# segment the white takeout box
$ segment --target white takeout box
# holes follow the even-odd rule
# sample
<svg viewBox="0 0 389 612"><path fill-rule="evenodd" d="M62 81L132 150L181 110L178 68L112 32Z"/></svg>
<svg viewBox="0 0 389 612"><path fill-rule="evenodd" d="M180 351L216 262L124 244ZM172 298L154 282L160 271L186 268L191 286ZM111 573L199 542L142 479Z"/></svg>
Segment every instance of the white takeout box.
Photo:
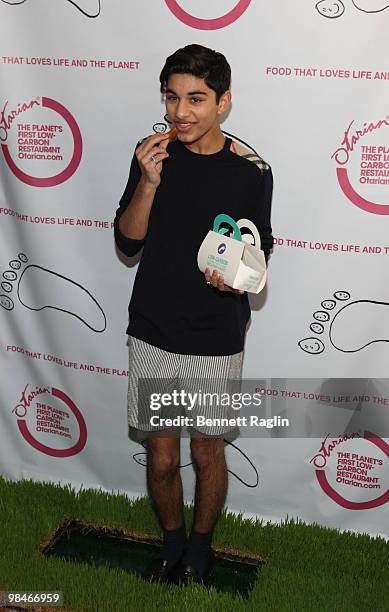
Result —
<svg viewBox="0 0 389 612"><path fill-rule="evenodd" d="M262 290L265 285L267 277L267 272L265 256L259 245L254 246L244 241L229 237L217 232L210 230L204 239L199 249L197 259L199 268L203 273L208 266L211 272L215 269L223 276L225 284L234 288L257 294Z"/></svg>

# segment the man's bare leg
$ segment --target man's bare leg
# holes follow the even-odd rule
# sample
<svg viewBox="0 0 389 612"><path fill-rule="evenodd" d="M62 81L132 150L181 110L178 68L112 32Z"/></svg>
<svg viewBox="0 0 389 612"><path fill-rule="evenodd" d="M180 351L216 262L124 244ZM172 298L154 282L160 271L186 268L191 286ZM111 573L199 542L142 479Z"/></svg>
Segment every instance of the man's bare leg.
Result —
<svg viewBox="0 0 389 612"><path fill-rule="evenodd" d="M225 443L223 438L193 438L191 442L192 454L196 468L195 510L193 527L197 532L204 533L211 531L214 527L219 513L223 507L227 491L228 477L227 469L224 450Z"/></svg>
<svg viewBox="0 0 389 612"><path fill-rule="evenodd" d="M181 474L179 469L180 457L180 437L152 437L147 440L147 482L149 493L157 513L164 535L164 544L160 555L168 561L169 566L174 565L180 558L187 542L183 511L183 494Z"/></svg>
<svg viewBox="0 0 389 612"><path fill-rule="evenodd" d="M227 491L228 477L224 451L224 438L191 438L191 445L192 455L196 469L196 482L194 519L188 548L183 558L183 563L192 565L202 574L206 567L210 551L213 530L220 512L223 508Z"/></svg>

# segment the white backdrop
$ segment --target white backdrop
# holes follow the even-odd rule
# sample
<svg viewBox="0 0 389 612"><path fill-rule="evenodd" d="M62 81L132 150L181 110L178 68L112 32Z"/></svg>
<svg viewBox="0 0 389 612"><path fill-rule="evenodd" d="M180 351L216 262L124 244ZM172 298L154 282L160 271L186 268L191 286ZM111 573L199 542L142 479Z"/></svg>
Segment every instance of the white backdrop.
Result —
<svg viewBox="0 0 389 612"><path fill-rule="evenodd" d="M227 504L229 509L277 521L287 516L388 537L388 394L383 379L387 376L389 315L388 272L389 97L388 44L389 9L385 0L305 1L269 3L262 0L156 0L146 3L127 3L116 0L27 0L22 3L0 0L0 177L1 372L0 461L2 475L14 479L24 477L145 494L145 452L127 437L126 410L127 370L127 311L137 260L126 260L114 247L112 220L128 177L129 165L137 139L166 127L158 77L167 54L194 41L224 52L233 68L233 107L221 128L255 149L274 169L273 222L276 243L269 265L268 287L258 296L251 298L253 313L246 344L244 377L268 380L276 409L304 419L303 436L275 438L268 429L257 438L241 438L226 449L230 477ZM331 428L314 438L309 436L311 419L323 408L347 424L357 406L368 419L355 425L354 437L339 440ZM318 404L310 399L313 377L355 379L352 396L345 404L343 391L331 389ZM188 439L182 439L182 471L186 500L193 499L194 471L190 464ZM350 474L368 475L362 488Z"/></svg>

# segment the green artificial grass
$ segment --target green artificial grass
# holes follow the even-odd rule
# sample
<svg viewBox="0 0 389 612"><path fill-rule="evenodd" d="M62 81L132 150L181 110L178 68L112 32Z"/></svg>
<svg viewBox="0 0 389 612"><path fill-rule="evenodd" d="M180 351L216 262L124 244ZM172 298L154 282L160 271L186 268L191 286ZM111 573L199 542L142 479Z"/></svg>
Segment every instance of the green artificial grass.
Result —
<svg viewBox="0 0 389 612"><path fill-rule="evenodd" d="M0 591L63 591L64 607L51 609L71 611L141 612L242 611L286 612L319 611L389 611L389 544L382 538L372 538L364 534L343 533L315 525L306 525L299 520L287 519L280 526L258 520L248 520L224 510L215 528L212 546L255 554L265 559L247 599L197 585L181 587L147 583L134 574L117 568L70 562L54 556L45 556L41 551L67 516L102 529L142 533L162 537L159 525L148 498L128 499L127 495L86 489L77 492L69 485L35 482L31 480L9 481L0 476ZM193 514L193 506L185 507L186 526L189 530Z"/></svg>
<svg viewBox="0 0 389 612"><path fill-rule="evenodd" d="M136 574L140 577L143 571L161 549L162 539L158 542L155 537L132 533L125 533L105 527L101 528L72 519L66 519L48 543L43 546L41 550L44 554L64 558L75 563L87 563L97 566L108 566L112 568L118 568ZM258 571L264 561L254 555L238 555L232 551L227 552L214 547L216 557L210 584L217 590L235 595L239 593L242 597L247 598L258 576Z"/></svg>

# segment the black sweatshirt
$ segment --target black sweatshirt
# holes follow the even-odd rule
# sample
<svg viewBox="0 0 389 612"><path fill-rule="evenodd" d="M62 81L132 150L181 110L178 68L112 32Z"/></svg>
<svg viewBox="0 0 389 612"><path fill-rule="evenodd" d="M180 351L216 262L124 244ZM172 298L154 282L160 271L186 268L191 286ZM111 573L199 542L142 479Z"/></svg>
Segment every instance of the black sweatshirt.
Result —
<svg viewBox="0 0 389 612"><path fill-rule="evenodd" d="M266 260L273 245L273 238L270 218L273 181L271 167L259 157L248 154L244 156L230 150L231 139L226 137L223 149L216 153L206 155L193 152L178 140L168 145L169 157L163 161L160 184L156 191L149 218L147 234L143 240L134 240L123 235L118 224L120 216L128 206L141 175L140 167L135 155L132 160L129 178L114 219L114 234L117 247L127 256L133 256L144 246L134 284L129 309L129 323L126 333L167 351L184 354L207 355L228 355L243 351L246 326L251 314L247 293L239 294L221 291L206 283L205 276L198 268L197 255L201 243L213 224L214 218L221 213L229 214L236 222L242 218L249 218L258 228Z"/></svg>

